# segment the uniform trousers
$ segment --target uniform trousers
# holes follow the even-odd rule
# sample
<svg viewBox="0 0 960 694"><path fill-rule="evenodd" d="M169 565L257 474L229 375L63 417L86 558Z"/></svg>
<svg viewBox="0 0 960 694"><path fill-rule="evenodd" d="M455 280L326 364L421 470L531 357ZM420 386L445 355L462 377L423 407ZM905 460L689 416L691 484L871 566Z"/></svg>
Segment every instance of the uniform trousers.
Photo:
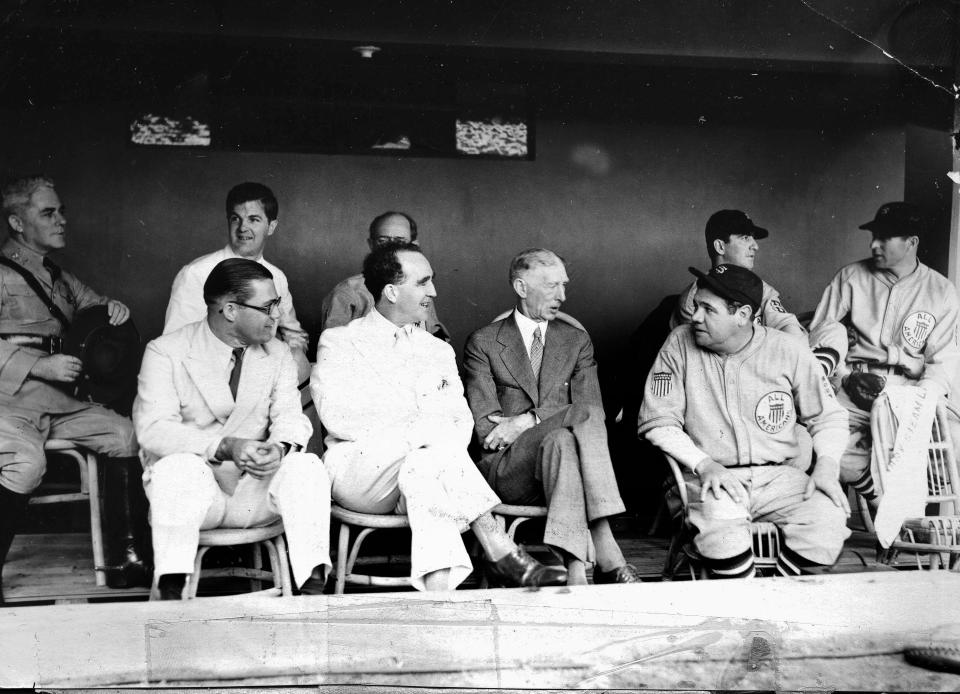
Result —
<svg viewBox="0 0 960 694"><path fill-rule="evenodd" d="M699 531L693 540L697 551L708 560L724 560L752 551L752 535L750 525L751 521L767 521L777 525L788 548L811 564L832 565L837 559L850 532L846 525L846 514L818 489L808 501L802 498L810 476L788 465L769 465L728 468L746 489L747 499L738 503L723 490L719 499L709 490L704 501L700 501L701 485L696 473L684 472L689 504L687 521Z"/></svg>
<svg viewBox="0 0 960 694"><path fill-rule="evenodd" d="M51 438L68 440L109 458L123 458L137 455L138 451L131 420L99 405L77 401L75 409L53 413L18 407L15 399L0 398L0 485L16 493L29 495L39 486L46 469L46 458L43 448L45 441Z"/></svg>
<svg viewBox="0 0 960 694"><path fill-rule="evenodd" d="M261 480L246 474L241 476L232 462L224 462L217 475L202 457L192 454L173 454L152 463L144 473L144 485L150 503L156 573L160 575L175 573L192 574L200 530L220 528L250 528L268 525L279 518L283 520L293 574L297 586L303 585L317 565L331 566L329 550L330 498L329 482L323 463L313 454L291 453L284 457L280 467L272 476Z"/></svg>
<svg viewBox="0 0 960 694"><path fill-rule="evenodd" d="M353 459L335 458L329 465L332 498L339 504L353 511L372 514L407 514L411 530L411 583L417 590L425 590L424 575L438 570L450 569L447 590L455 589L471 572L472 564L461 536L477 518L501 502L490 488L463 447L443 444L415 449L403 457L389 462L365 464L361 452Z"/></svg>
<svg viewBox="0 0 960 694"><path fill-rule="evenodd" d="M544 535L544 543L560 548L582 561L592 560L593 549L588 522L623 512L625 508L618 489L607 444L607 436L601 409L596 407L572 404L523 433L505 450L497 465L493 481L494 490L509 504L547 504L548 512Z"/></svg>

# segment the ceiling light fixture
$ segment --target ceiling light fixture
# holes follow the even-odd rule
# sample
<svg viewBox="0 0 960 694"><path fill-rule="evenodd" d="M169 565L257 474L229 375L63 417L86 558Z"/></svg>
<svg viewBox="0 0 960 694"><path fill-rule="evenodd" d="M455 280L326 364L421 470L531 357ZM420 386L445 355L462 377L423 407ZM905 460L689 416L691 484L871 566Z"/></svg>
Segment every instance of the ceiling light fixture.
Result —
<svg viewBox="0 0 960 694"><path fill-rule="evenodd" d="M359 54L361 58L367 59L371 59L375 53L381 50L378 46L370 45L364 45L360 46L356 46L352 48L353 51Z"/></svg>

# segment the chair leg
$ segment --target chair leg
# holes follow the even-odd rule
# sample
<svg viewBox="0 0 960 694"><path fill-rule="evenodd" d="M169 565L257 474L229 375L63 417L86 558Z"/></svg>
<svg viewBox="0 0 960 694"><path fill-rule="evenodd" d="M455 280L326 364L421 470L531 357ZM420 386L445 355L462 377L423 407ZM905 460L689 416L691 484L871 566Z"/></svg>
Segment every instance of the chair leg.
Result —
<svg viewBox="0 0 960 694"><path fill-rule="evenodd" d="M192 599L196 598L198 591L199 581L201 577L201 572L202 560L204 556L210 548L206 546L199 546L196 553L193 572L190 576L185 588L185 599Z"/></svg>
<svg viewBox="0 0 960 694"><path fill-rule="evenodd" d="M257 552L262 554L262 550L266 550L272 571L272 578L273 588L279 591L283 594L282 578L279 573L280 571L280 565L279 554L273 539L268 539L257 544ZM265 572L263 572L260 579L258 579L260 590L264 590L263 585ZM262 572L262 560L260 566L254 567Z"/></svg>
<svg viewBox="0 0 960 694"><path fill-rule="evenodd" d="M263 572L263 561L262 552L264 547L267 543L267 541L259 543L254 543L251 545L252 557L252 568L259 572ZM255 592L260 590L264 590L264 582L262 578L250 578L250 591ZM271 562L271 566L274 566L273 559L273 555L270 549L272 549L272 542L267 550Z"/></svg>
<svg viewBox="0 0 960 694"><path fill-rule="evenodd" d="M338 540L338 548L336 566L336 571L335 594L343 594L345 589L348 555L350 529L347 523L341 522Z"/></svg>
<svg viewBox="0 0 960 694"><path fill-rule="evenodd" d="M284 537L285 536L281 535L276 538L274 542L276 548L278 561L274 570L275 582L276 585L276 577L279 576L279 587L283 596L293 596L293 588L291 576L291 571L287 554L287 548Z"/></svg>
<svg viewBox="0 0 960 694"><path fill-rule="evenodd" d="M93 550L94 567L102 567L106 565L101 512L101 502L99 488L98 466L96 456L91 453L87 453L85 462L87 483L88 487L92 550ZM95 569L95 577L96 585L101 587L106 585L106 575L104 569Z"/></svg>

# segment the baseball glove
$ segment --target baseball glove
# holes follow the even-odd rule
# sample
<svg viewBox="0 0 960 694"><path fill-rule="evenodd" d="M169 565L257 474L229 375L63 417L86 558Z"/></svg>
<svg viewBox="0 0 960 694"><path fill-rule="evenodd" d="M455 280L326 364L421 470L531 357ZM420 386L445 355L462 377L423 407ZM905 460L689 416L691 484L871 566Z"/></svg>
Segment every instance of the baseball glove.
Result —
<svg viewBox="0 0 960 694"><path fill-rule="evenodd" d="M869 412L875 400L885 386L886 380L883 376L866 372L853 372L843 379L842 386L854 404L862 410Z"/></svg>

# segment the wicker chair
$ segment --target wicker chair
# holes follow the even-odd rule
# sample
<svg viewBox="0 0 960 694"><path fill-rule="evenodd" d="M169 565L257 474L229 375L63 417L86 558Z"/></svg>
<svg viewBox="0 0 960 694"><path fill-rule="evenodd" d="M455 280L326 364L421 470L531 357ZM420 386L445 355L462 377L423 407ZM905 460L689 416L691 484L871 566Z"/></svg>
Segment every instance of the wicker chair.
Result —
<svg viewBox="0 0 960 694"><path fill-rule="evenodd" d="M78 464L80 475L80 483L78 492L30 496L29 504L34 505L81 501L88 502L89 506L92 549L96 586L106 586L106 578L104 568L106 563L102 532L101 507L99 492L97 459L95 454L82 448L71 441L55 439L48 439L44 445L44 450L47 455L54 454L61 455L69 458Z"/></svg>
<svg viewBox="0 0 960 694"><path fill-rule="evenodd" d="M407 515L395 514L369 514L349 510L336 504L331 505L331 515L339 524L338 546L335 564L335 594L343 594L347 584L386 587L410 587L409 576L389 576L355 572L356 567L363 565L378 565L409 562L409 558L392 555L359 557L361 546L365 539L375 531L381 529L410 528ZM359 531L353 536L354 528Z"/></svg>
<svg viewBox="0 0 960 694"><path fill-rule="evenodd" d="M690 528L687 522L687 512L689 504L685 481L678 463L671 456L665 455L676 485L670 488L676 490L679 505L675 505L677 509L675 517L680 526L672 537L662 575L664 580L673 580L686 563L691 579L708 579L708 573L700 555L693 546ZM752 522L751 526L755 564L758 571L775 568L780 549L780 535L776 525L769 522Z"/></svg>
<svg viewBox="0 0 960 694"><path fill-rule="evenodd" d="M251 579L251 592L269 592L276 595L291 596L293 592L286 546L283 536L284 528L282 521L278 520L266 526L247 528L219 528L200 531L193 571L185 585L182 594L183 599L196 599L200 580L204 578L223 577L238 577ZM202 560L211 547L253 545L253 567L229 567L209 569L202 569ZM158 580L160 576L155 574L151 591L151 601L159 598ZM265 570L262 563L262 549L268 553L271 570ZM263 590L263 581L272 581L273 588Z"/></svg>
<svg viewBox="0 0 960 694"><path fill-rule="evenodd" d="M927 505L938 505L938 514L906 519L901 528L900 535L880 557L881 561L888 564L895 563L901 553L913 553L918 568L923 568L922 557L928 557L928 569L947 568L960 571L960 482L951 435L949 431L945 404L941 401L937 406L928 449L927 471ZM873 417L886 418L875 429L881 439L878 444L892 450L896 429L889 408L874 406ZM880 464L879 469L881 488L884 481L885 467Z"/></svg>

